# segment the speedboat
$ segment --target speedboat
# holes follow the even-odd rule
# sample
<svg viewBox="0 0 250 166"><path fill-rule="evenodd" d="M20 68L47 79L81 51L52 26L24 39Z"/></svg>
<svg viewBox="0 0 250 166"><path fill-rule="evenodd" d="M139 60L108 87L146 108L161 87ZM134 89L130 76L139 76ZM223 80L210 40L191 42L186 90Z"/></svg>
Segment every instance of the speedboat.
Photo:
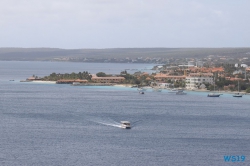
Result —
<svg viewBox="0 0 250 166"><path fill-rule="evenodd" d="M131 126L129 121L121 121L121 128L128 129L132 128L131 127Z"/></svg>
<svg viewBox="0 0 250 166"><path fill-rule="evenodd" d="M210 93L206 96L209 97L220 97L220 94L212 93Z"/></svg>

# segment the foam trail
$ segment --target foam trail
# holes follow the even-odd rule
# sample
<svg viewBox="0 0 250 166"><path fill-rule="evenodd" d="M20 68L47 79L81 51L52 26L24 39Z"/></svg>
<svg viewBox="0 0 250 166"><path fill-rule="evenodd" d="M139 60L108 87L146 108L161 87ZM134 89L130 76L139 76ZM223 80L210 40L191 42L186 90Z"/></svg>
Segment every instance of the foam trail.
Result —
<svg viewBox="0 0 250 166"><path fill-rule="evenodd" d="M110 123L102 122L98 122L97 120L97 123L102 124L109 126L117 127L121 128L121 127L120 123L119 125Z"/></svg>

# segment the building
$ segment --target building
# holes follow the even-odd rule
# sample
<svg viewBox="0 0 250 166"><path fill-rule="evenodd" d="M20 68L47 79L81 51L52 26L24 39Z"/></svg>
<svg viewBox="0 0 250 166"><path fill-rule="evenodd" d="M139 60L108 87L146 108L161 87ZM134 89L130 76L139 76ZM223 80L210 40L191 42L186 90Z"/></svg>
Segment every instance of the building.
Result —
<svg viewBox="0 0 250 166"><path fill-rule="evenodd" d="M195 66L195 62L193 61L188 61L188 66Z"/></svg>
<svg viewBox="0 0 250 166"><path fill-rule="evenodd" d="M93 77L90 79L94 82L99 83L121 83L126 79L123 77Z"/></svg>
<svg viewBox="0 0 250 166"><path fill-rule="evenodd" d="M55 82L58 84L67 84L80 83L88 83L88 80L83 80L77 79L75 80L71 79L73 80L67 79L62 79Z"/></svg>
<svg viewBox="0 0 250 166"><path fill-rule="evenodd" d="M199 67L203 67L203 61L196 61L196 66Z"/></svg>
<svg viewBox="0 0 250 166"><path fill-rule="evenodd" d="M246 68L249 66L246 64L241 64L241 67Z"/></svg>
<svg viewBox="0 0 250 166"><path fill-rule="evenodd" d="M190 73L189 76L192 77L213 77L213 73Z"/></svg>
<svg viewBox="0 0 250 166"><path fill-rule="evenodd" d="M186 89L191 89L189 90L196 89L200 88L201 85L205 83L213 84L212 83L214 82L213 77L209 76L198 76L200 77L194 76L190 76L186 77Z"/></svg>
<svg viewBox="0 0 250 166"><path fill-rule="evenodd" d="M170 75L159 73L154 76L154 77L156 81L162 81L169 80L174 81L181 80L185 80L186 76L184 75L182 76Z"/></svg>

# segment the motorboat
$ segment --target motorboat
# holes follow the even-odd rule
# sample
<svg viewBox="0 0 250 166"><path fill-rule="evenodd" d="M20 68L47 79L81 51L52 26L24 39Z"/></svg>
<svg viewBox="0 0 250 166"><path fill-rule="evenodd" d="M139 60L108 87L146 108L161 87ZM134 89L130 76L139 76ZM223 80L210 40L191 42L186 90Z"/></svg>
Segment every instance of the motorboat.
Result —
<svg viewBox="0 0 250 166"><path fill-rule="evenodd" d="M176 95L185 95L188 94L182 91L178 91L177 93L176 91Z"/></svg>
<svg viewBox="0 0 250 166"><path fill-rule="evenodd" d="M158 88L153 88L153 91L156 92L161 92L163 90Z"/></svg>
<svg viewBox="0 0 250 166"><path fill-rule="evenodd" d="M168 93L176 93L181 90L177 89L173 88L175 89L171 89Z"/></svg>
<svg viewBox="0 0 250 166"><path fill-rule="evenodd" d="M167 93L175 93L175 94L179 92L183 92L185 90L181 89L174 89L176 88L172 89Z"/></svg>
<svg viewBox="0 0 250 166"><path fill-rule="evenodd" d="M132 128L131 127L131 126L129 121L121 121L121 128L128 129Z"/></svg>
<svg viewBox="0 0 250 166"><path fill-rule="evenodd" d="M206 96L209 97L220 97L220 94L214 93L210 93Z"/></svg>
<svg viewBox="0 0 250 166"><path fill-rule="evenodd" d="M140 94L144 94L144 92L143 91L139 91Z"/></svg>

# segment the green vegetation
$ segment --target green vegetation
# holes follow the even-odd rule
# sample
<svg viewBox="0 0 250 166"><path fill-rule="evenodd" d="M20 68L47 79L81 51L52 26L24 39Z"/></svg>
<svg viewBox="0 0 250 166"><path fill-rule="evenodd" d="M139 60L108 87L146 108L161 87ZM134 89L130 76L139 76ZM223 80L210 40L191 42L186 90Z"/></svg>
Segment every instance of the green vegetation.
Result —
<svg viewBox="0 0 250 166"><path fill-rule="evenodd" d="M57 81L61 79L71 80L80 79L85 79L90 81L92 76L87 71L76 73L72 72L71 74L66 73L64 74L57 73L59 74L53 73L48 76L44 76L46 77L42 78L42 80L47 81Z"/></svg>
<svg viewBox="0 0 250 166"><path fill-rule="evenodd" d="M107 76L106 73L102 72L99 72L95 75L98 77L106 77Z"/></svg>

